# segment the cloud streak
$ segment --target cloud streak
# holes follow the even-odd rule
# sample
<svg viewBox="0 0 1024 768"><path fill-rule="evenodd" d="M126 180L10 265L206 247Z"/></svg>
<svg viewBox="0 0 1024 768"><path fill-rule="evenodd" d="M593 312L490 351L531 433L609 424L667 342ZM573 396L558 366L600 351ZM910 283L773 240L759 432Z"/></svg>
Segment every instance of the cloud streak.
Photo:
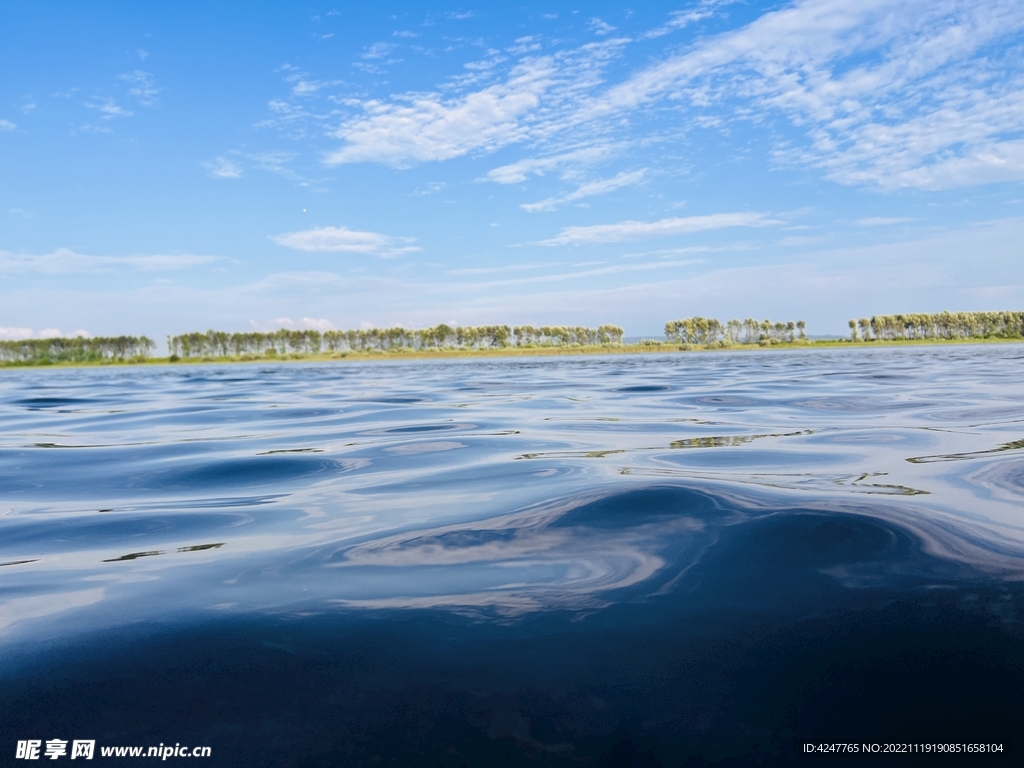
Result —
<svg viewBox="0 0 1024 768"><path fill-rule="evenodd" d="M525 113L537 107L541 96L550 85L553 69L550 60L535 59L516 67L507 81L455 99L445 99L436 94L410 96L400 102L388 104L376 100L363 104L365 115L343 123L333 134L345 142L344 146L327 154L323 160L328 165L370 161L400 166L415 162L448 160L477 150L491 151L523 138L521 119Z"/></svg>
<svg viewBox="0 0 1024 768"><path fill-rule="evenodd" d="M455 78L433 91L345 102L362 112L337 124L330 133L343 144L322 157L327 166L368 161L401 167L493 152L512 144L528 143L542 158L508 164L489 172L488 180L517 184L557 166L554 158L580 152L581 159L600 145L634 145L657 134L658 118L670 113L683 133L699 125L729 128L738 122L757 124L780 117L788 128L776 135L770 156L776 167L812 167L837 183L882 189L938 189L1024 179L1024 137L1019 117L1024 111L1024 57L1018 47L999 45L1024 30L1024 7L1016 0L867 0L852 5L844 0L801 0L763 15L740 28L702 38L678 52L669 52L618 82L608 83L607 67L638 40L653 40L717 14L722 3L708 1L671 15L665 24L633 38L607 36L614 28L597 18L590 25L605 38L573 49L539 55L534 37L529 50L507 49L513 58L507 65L496 59L470 79Z"/></svg>
<svg viewBox="0 0 1024 768"><path fill-rule="evenodd" d="M806 142L780 141L772 155L777 164L815 166L836 182L890 189L904 187L936 189L1024 178L1024 148L1018 116L1024 108L1024 86L1019 51L1013 48L1000 52L990 46L1024 29L1024 6L1008 0L979 3L870 0L852 5L841 0L806 0L764 15L741 29L719 35L641 71L584 104L575 119L582 123L604 120L651 105L679 104L682 111L708 114L737 99L749 120L781 113L805 138Z"/></svg>
<svg viewBox="0 0 1024 768"><path fill-rule="evenodd" d="M320 227L311 229L281 234L273 237L273 242L288 248L309 252L344 253L358 253L376 256L382 258L391 258L421 250L418 246L413 245L415 238L393 237L373 232L353 230L346 227Z"/></svg>
<svg viewBox="0 0 1024 768"><path fill-rule="evenodd" d="M243 176L243 170L238 164L224 157L217 157L212 161L202 163L203 167L207 170L209 176L219 179L236 179Z"/></svg>
<svg viewBox="0 0 1024 768"><path fill-rule="evenodd" d="M625 187L634 186L642 182L646 173L646 169L633 172L622 172L611 178L581 184L577 189L564 195L545 199L536 203L522 204L520 207L528 212L554 211L559 205L592 196L604 194Z"/></svg>
<svg viewBox="0 0 1024 768"><path fill-rule="evenodd" d="M537 243L546 246L574 245L623 242L680 235L736 227L762 227L780 224L780 221L769 218L767 214L739 212L715 214L700 216L665 218L654 222L627 221L611 224L566 227L557 236Z"/></svg>
<svg viewBox="0 0 1024 768"><path fill-rule="evenodd" d="M157 98L162 89L156 86L154 79L151 73L141 70L135 70L120 75L118 79L128 84L128 91L142 106L154 106L157 102Z"/></svg>
<svg viewBox="0 0 1024 768"><path fill-rule="evenodd" d="M125 268L148 272L183 270L218 261L220 257L190 254L174 255L163 254L119 256L81 254L66 248L59 248L50 253L37 255L0 251L0 274L17 275L42 274L46 275L106 273Z"/></svg>
<svg viewBox="0 0 1024 768"><path fill-rule="evenodd" d="M544 157L528 158L493 169L486 174L486 180L502 184L513 184L525 182L532 176L543 176L548 172L573 169L593 163L608 157L617 148L607 145L596 145Z"/></svg>

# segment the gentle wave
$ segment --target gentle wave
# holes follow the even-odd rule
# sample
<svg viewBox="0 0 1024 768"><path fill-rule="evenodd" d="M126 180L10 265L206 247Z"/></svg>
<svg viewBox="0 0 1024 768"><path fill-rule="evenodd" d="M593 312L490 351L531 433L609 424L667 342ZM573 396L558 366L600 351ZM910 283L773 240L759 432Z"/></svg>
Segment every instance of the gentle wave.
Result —
<svg viewBox="0 0 1024 768"><path fill-rule="evenodd" d="M74 598L84 582L103 582L101 601L135 616L229 605L238 610L421 606L493 608L502 613L607 604L666 570L685 568L679 551L698 551L714 527L683 514L658 522L624 514L611 529L558 522L600 502L633 505L644 487L676 483L680 491L731 494L733 509L824 504L862 514L865 494L886 499L869 512L925 536L942 555L998 573L1018 574L1024 534L1017 520L1023 481L1017 454L1024 404L1016 385L1022 350L1009 346L839 352L708 354L661 357L139 368L8 371L0 382L0 545L7 626L28 632L49 603L67 626L88 626L106 611L76 611ZM936 463L968 462L970 473L943 471Z"/></svg>

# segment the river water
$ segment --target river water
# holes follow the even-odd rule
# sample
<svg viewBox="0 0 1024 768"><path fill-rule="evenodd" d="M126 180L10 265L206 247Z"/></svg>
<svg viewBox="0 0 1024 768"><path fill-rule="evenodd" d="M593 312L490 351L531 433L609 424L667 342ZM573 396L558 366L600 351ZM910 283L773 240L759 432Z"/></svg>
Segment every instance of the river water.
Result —
<svg viewBox="0 0 1024 768"><path fill-rule="evenodd" d="M314 363L0 370L0 721L1 755L26 739L94 739L98 745L209 744L212 765L691 765L783 762L807 741L1008 741L1024 716L1024 346L1015 344L856 349L319 364Z"/></svg>

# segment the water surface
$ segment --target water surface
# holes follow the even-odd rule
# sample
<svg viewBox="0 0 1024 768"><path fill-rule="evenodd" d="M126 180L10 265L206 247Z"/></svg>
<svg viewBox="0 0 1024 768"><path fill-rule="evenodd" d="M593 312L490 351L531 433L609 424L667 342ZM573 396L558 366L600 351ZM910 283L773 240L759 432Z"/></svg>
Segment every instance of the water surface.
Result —
<svg viewBox="0 0 1024 768"><path fill-rule="evenodd" d="M1008 739L1023 713L1024 645L1020 620L1024 563L1024 347L989 346L357 363L6 370L0 373L0 711L5 751L24 738L94 738L104 744L211 744L217 765L669 765L788 760L794 739Z"/></svg>

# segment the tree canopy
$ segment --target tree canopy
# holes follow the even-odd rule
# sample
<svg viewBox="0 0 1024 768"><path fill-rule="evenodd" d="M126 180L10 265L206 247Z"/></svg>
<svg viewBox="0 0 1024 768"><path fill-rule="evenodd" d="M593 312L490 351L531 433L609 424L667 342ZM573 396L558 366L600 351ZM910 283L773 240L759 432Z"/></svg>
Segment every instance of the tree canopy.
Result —
<svg viewBox="0 0 1024 768"><path fill-rule="evenodd" d="M851 320L852 338L857 339L856 331L859 324L861 338L865 340L940 339L979 338L1024 338L1024 312L1014 311L982 312L943 312L939 313L921 313L872 316L870 320L863 318L859 322Z"/></svg>
<svg viewBox="0 0 1024 768"><path fill-rule="evenodd" d="M611 325L603 325L597 328L554 326L516 326L498 325L454 327L441 324L430 328L420 329L393 328L319 331L282 329L269 333L253 332L229 333L221 331L194 332L167 338L169 352L180 357L223 357L249 355L317 354L321 352L364 351L467 349L590 346L621 344L624 329Z"/></svg>
<svg viewBox="0 0 1024 768"><path fill-rule="evenodd" d="M664 327L665 337L668 342L709 346L713 345L754 344L764 345L795 341L806 338L804 321L773 322L769 320L759 321L753 318L748 318L742 321L734 319L723 324L718 319L699 317L670 321Z"/></svg>
<svg viewBox="0 0 1024 768"><path fill-rule="evenodd" d="M44 339L29 339L13 341L0 340L0 360L11 363L100 362L106 360L123 360L148 357L155 347L155 343L145 336L119 336L117 337L78 337L68 338L60 337Z"/></svg>

